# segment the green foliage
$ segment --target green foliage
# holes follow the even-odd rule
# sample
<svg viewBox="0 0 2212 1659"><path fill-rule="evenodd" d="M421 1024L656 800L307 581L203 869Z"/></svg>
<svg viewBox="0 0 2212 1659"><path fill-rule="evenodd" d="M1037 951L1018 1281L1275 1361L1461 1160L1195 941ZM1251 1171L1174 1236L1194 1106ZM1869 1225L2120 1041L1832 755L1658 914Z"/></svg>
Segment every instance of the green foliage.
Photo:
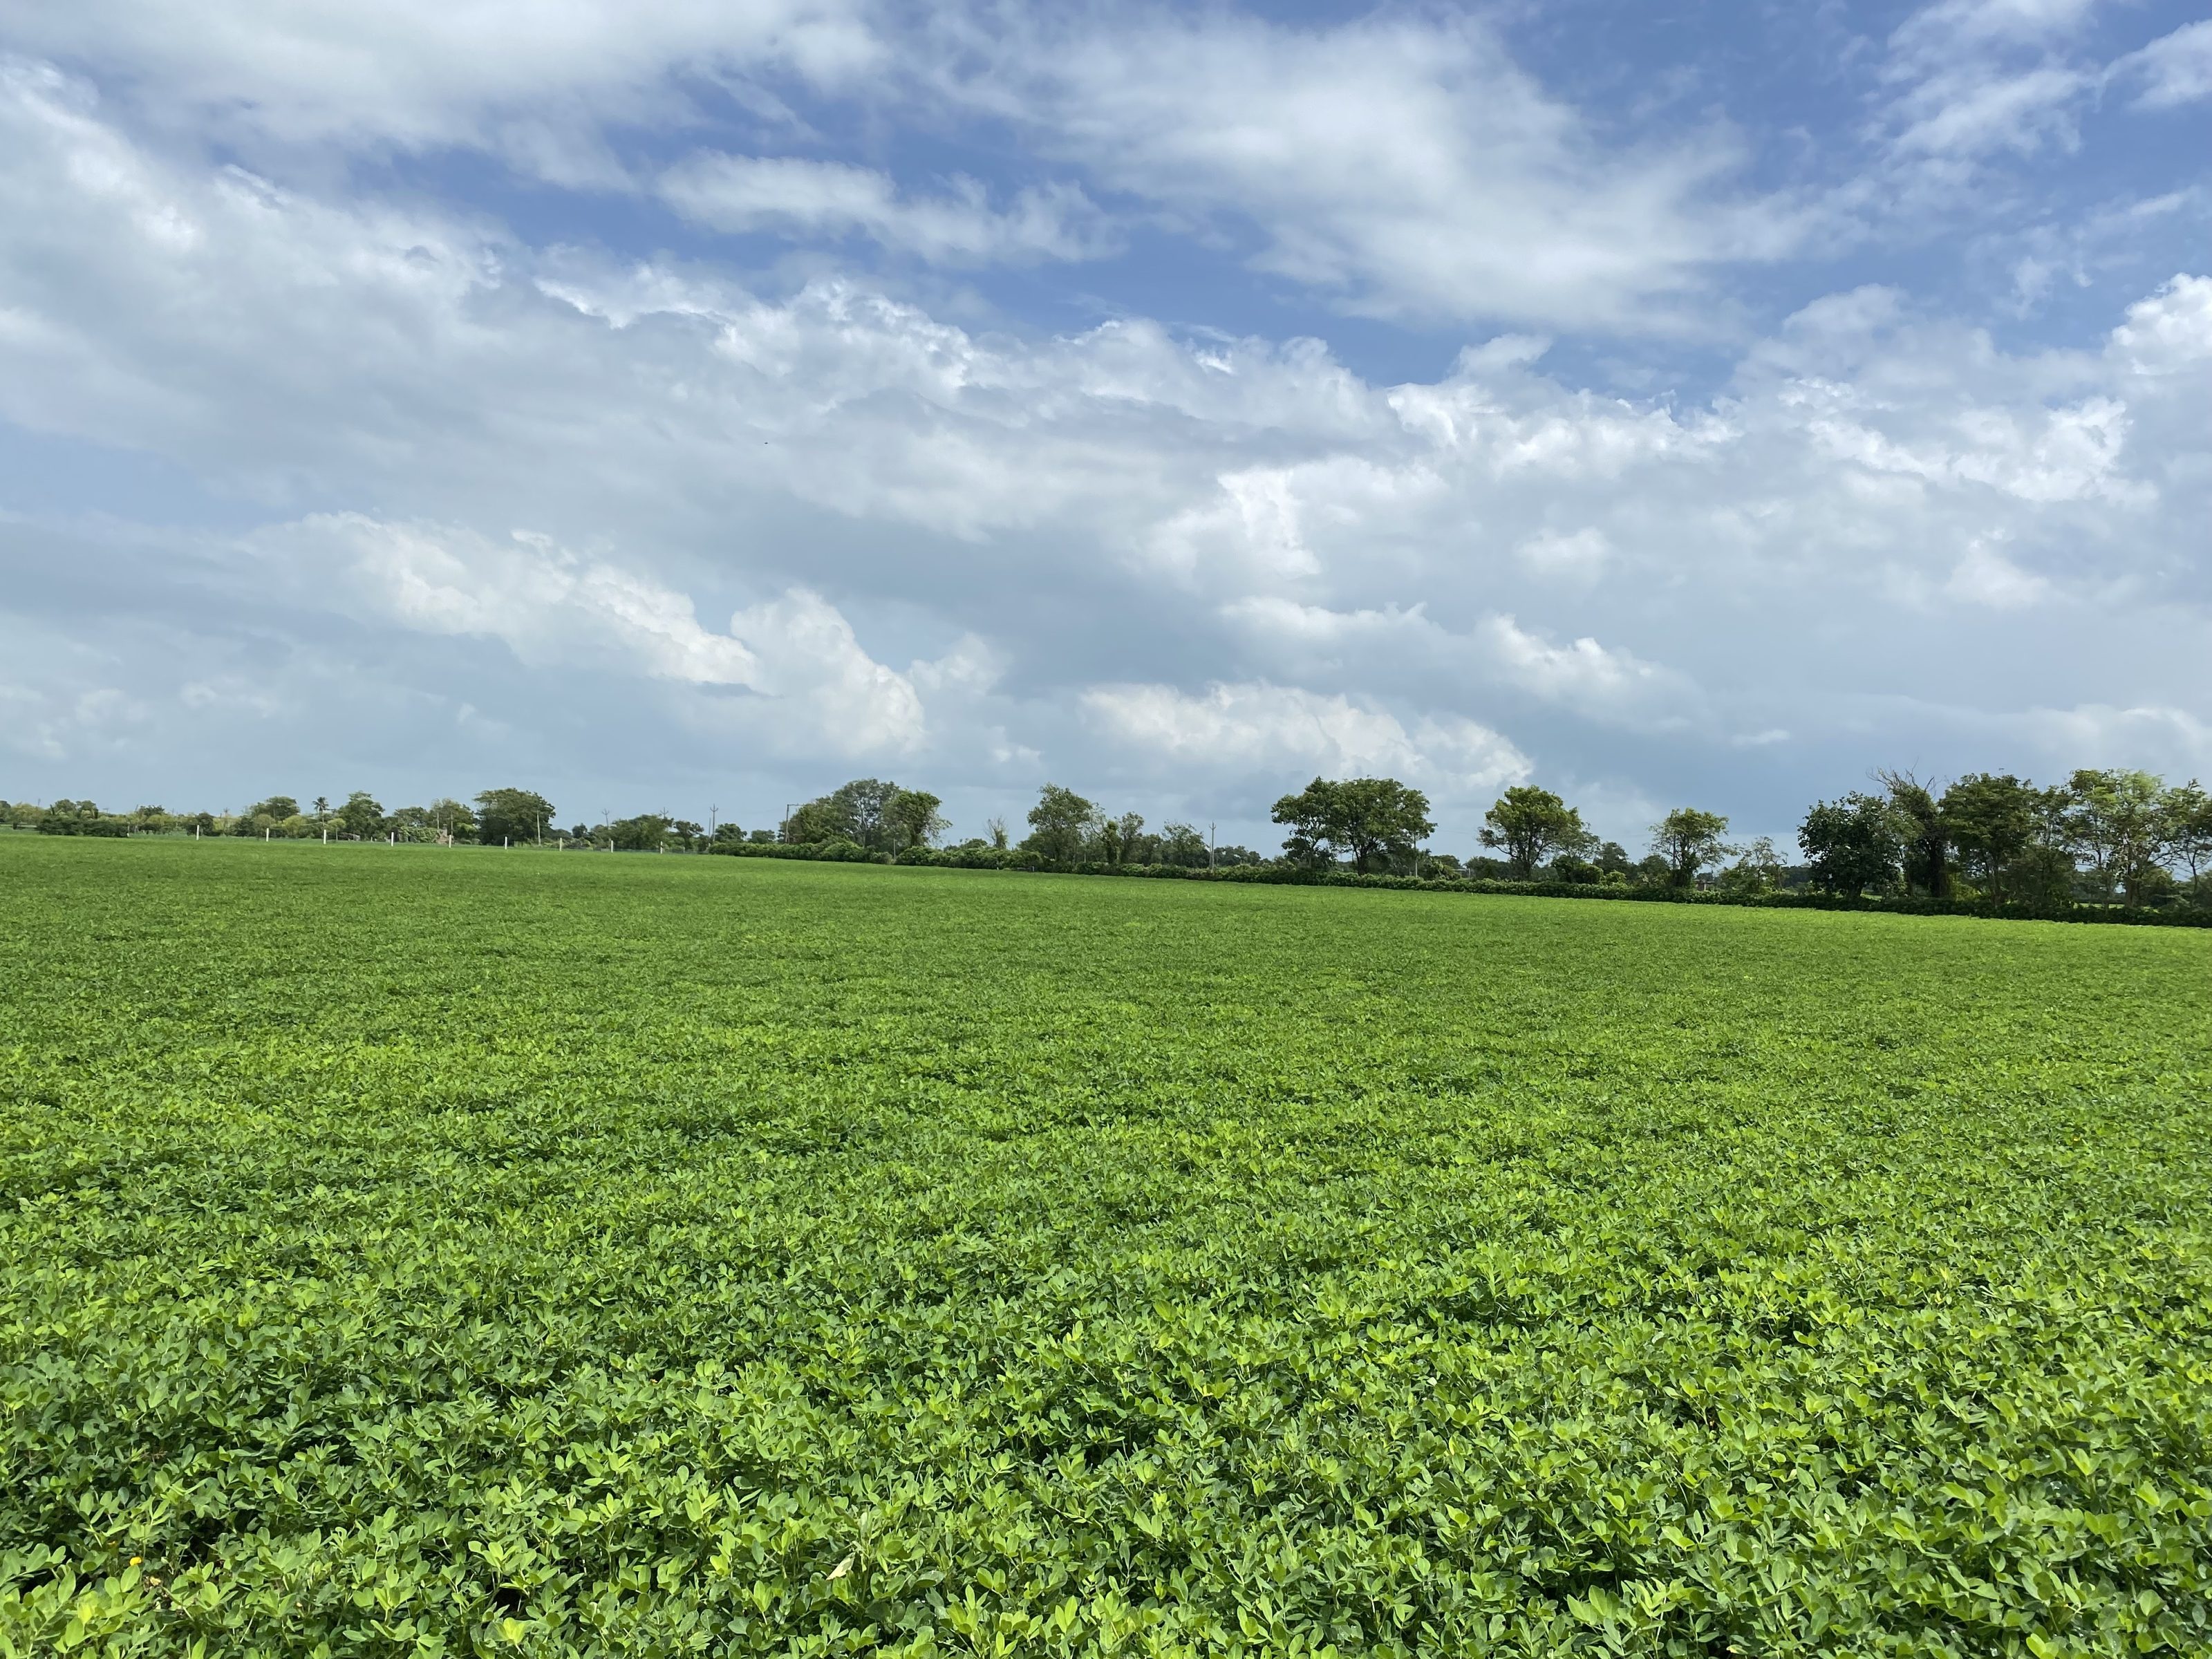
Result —
<svg viewBox="0 0 2212 1659"><path fill-rule="evenodd" d="M1503 851L1512 877L1523 881L1532 878L1539 866L1562 854L1583 860L1598 849L1595 837L1585 829L1577 809L1568 807L1559 795L1533 786L1512 786L1486 811L1480 838L1483 847Z"/></svg>
<svg viewBox="0 0 2212 1659"><path fill-rule="evenodd" d="M1885 797L1855 792L1837 801L1819 803L1809 810L1798 831L1798 842L1808 859L1814 886L1829 893L1852 896L1868 890L1884 890L1895 884L1912 830L1911 822Z"/></svg>
<svg viewBox="0 0 2212 1659"><path fill-rule="evenodd" d="M2169 929L2017 927L1677 902L1547 904L1190 879L1076 882L717 859L547 859L20 837L0 844L0 1653L1072 1653L1904 1656L2201 1653L2212 1647L2211 1050L2203 935Z"/></svg>
<svg viewBox="0 0 2212 1659"><path fill-rule="evenodd" d="M785 820L780 839L793 845L852 843L875 854L889 854L911 846L933 844L949 826L940 812L940 798L926 791L909 791L887 780L865 779L850 781L830 793L801 805Z"/></svg>
<svg viewBox="0 0 2212 1659"><path fill-rule="evenodd" d="M950 826L941 811L941 799L927 791L899 789L894 793L884 809L883 818L889 851L933 845Z"/></svg>
<svg viewBox="0 0 2212 1659"><path fill-rule="evenodd" d="M356 791L349 793L337 814L338 821L346 833L364 840L374 837L385 830L384 809L368 792Z"/></svg>
<svg viewBox="0 0 2212 1659"><path fill-rule="evenodd" d="M2088 866L2091 880L2105 897L2124 895L2130 904L2142 903L2148 896L2144 886L2164 854L2168 825L2159 779L2142 771L2082 769L2074 772L2063 789L2058 818L2069 848Z"/></svg>
<svg viewBox="0 0 2212 1659"><path fill-rule="evenodd" d="M1785 867L1770 837L1761 836L1738 850L1736 862L1721 873L1717 884L1721 891L1733 894L1758 895L1778 891Z"/></svg>
<svg viewBox="0 0 2212 1659"><path fill-rule="evenodd" d="M486 790L477 796L478 836L486 844L497 845L506 842L535 842L554 823L554 805L544 797L531 791L511 787Z"/></svg>
<svg viewBox="0 0 2212 1659"><path fill-rule="evenodd" d="M129 835L134 827L129 819L102 813L93 800L58 799L34 817L33 826L38 832L51 836L118 838Z"/></svg>
<svg viewBox="0 0 2212 1659"><path fill-rule="evenodd" d="M1065 863L1079 860L1102 825L1099 812L1092 802L1060 786L1048 783L1042 787L1038 802L1026 816L1032 830L1023 848L1045 860Z"/></svg>
<svg viewBox="0 0 2212 1659"><path fill-rule="evenodd" d="M2212 797L2193 778L2189 783L2166 789L2161 805L2165 819L2163 837L2167 851L2184 871L2185 884L2192 888L2199 887L2207 875L2212 873Z"/></svg>
<svg viewBox="0 0 2212 1659"><path fill-rule="evenodd" d="M661 852L681 839L674 832L674 821L665 815L649 813L615 821L607 828L606 836L615 850Z"/></svg>
<svg viewBox="0 0 2212 1659"><path fill-rule="evenodd" d="M1652 854L1666 860L1670 884L1681 888L1693 885L1700 873L1735 851L1723 842L1729 823L1727 817L1686 806L1672 811L1650 830Z"/></svg>
<svg viewBox="0 0 2212 1659"><path fill-rule="evenodd" d="M2012 775L1970 774L1947 787L1940 803L1940 812L1969 874L1992 896L2002 898L2008 893L2008 875L2033 842L2039 821L2038 791Z"/></svg>
<svg viewBox="0 0 2212 1659"><path fill-rule="evenodd" d="M1391 779L1364 778L1332 781L1316 777L1303 792L1278 799L1272 810L1272 820L1291 830L1284 851L1294 864L1350 858L1357 872L1368 873L1388 861L1408 859L1434 829L1425 793Z"/></svg>
<svg viewBox="0 0 2212 1659"><path fill-rule="evenodd" d="M1941 899L1952 896L1952 869L1956 831L1930 787L1908 770L1883 770L1876 775L1887 791L1903 836L1902 875L1908 888Z"/></svg>

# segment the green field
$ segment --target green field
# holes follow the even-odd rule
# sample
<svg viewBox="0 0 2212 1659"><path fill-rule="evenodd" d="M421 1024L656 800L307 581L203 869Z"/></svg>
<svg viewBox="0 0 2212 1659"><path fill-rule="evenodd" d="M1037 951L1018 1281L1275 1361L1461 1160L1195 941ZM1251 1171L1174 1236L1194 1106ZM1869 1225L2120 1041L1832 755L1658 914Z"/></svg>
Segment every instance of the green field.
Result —
<svg viewBox="0 0 2212 1659"><path fill-rule="evenodd" d="M0 838L0 1653L674 1653L2205 1654L2212 1647L2212 935L2172 931L665 858L294 845L76 842Z"/></svg>

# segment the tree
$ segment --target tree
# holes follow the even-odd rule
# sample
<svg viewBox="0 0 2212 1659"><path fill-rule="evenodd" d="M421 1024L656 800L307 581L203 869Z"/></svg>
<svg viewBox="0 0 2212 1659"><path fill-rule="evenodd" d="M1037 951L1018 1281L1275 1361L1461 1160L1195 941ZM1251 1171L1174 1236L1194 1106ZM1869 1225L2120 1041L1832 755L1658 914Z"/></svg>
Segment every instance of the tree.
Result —
<svg viewBox="0 0 2212 1659"><path fill-rule="evenodd" d="M896 783L887 780L863 779L849 781L822 800L838 821L844 837L876 852L890 850L890 831L888 815L893 804L902 792Z"/></svg>
<svg viewBox="0 0 2212 1659"><path fill-rule="evenodd" d="M1908 886L1917 886L1932 897L1945 898L1951 896L1951 853L1954 834L1929 785L1921 783L1911 771L1880 770L1875 775L1887 791L1893 805L1911 823L1902 866Z"/></svg>
<svg viewBox="0 0 2212 1659"><path fill-rule="evenodd" d="M1562 852L1583 855L1595 848L1595 839L1584 827L1577 810L1567 806L1558 794L1531 786L1510 787L1486 813L1480 839L1482 846L1504 851L1514 879L1532 880L1538 866Z"/></svg>
<svg viewBox="0 0 2212 1659"><path fill-rule="evenodd" d="M987 820L986 828L993 849L1002 851L1007 849L1008 837L1007 827L1003 818L995 816Z"/></svg>
<svg viewBox="0 0 2212 1659"><path fill-rule="evenodd" d="M2004 899L2007 873L2031 844L2037 829L2037 791L2011 775L1969 774L1948 786L1942 798L1939 811L1963 866L1993 899Z"/></svg>
<svg viewBox="0 0 2212 1659"><path fill-rule="evenodd" d="M932 845L950 826L940 812L940 798L926 791L899 789L884 808L883 818L890 844L885 850L896 852L908 847Z"/></svg>
<svg viewBox="0 0 2212 1659"><path fill-rule="evenodd" d="M617 850L644 851L659 851L675 829L672 819L665 815L647 813L614 822L608 829L611 845Z"/></svg>
<svg viewBox="0 0 2212 1659"><path fill-rule="evenodd" d="M337 822L343 831L366 840L380 832L384 822L384 809L367 791L351 792L337 813Z"/></svg>
<svg viewBox="0 0 2212 1659"><path fill-rule="evenodd" d="M1893 884L1905 854L1908 829L1890 801L1886 798L1856 792L1836 802L1820 802L1808 811L1796 837L1807 857L1814 885L1826 892L1856 896L1870 887L1883 888Z"/></svg>
<svg viewBox="0 0 2212 1659"><path fill-rule="evenodd" d="M1116 865L1133 860L1142 847L1144 818L1140 815L1132 812L1104 819L1100 830L1100 840L1106 863Z"/></svg>
<svg viewBox="0 0 2212 1659"><path fill-rule="evenodd" d="M1042 789L1038 803L1027 815L1032 832L1024 843L1024 848L1056 862L1074 862L1079 860L1087 842L1099 828L1099 814L1093 803L1062 787L1048 783Z"/></svg>
<svg viewBox="0 0 2212 1659"><path fill-rule="evenodd" d="M425 814L438 832L458 841L475 841L477 836L476 813L459 802L442 795L425 807Z"/></svg>
<svg viewBox="0 0 2212 1659"><path fill-rule="evenodd" d="M532 792L513 787L489 789L476 797L480 838L488 844L540 839L544 826L552 823L555 810L550 800Z"/></svg>
<svg viewBox="0 0 2212 1659"><path fill-rule="evenodd" d="M1323 852L1334 859L1350 855L1357 872L1366 874L1371 865L1388 857L1409 855L1434 830L1425 794L1395 780L1364 778L1331 782L1317 777L1304 791L1280 798L1273 805L1272 820L1293 830L1285 843L1286 854L1302 860Z"/></svg>
<svg viewBox="0 0 2212 1659"><path fill-rule="evenodd" d="M295 798L278 795L270 798L254 805L246 815L249 818L266 817L274 822L279 822L299 815L299 807Z"/></svg>
<svg viewBox="0 0 2212 1659"><path fill-rule="evenodd" d="M781 839L788 844L817 844L833 840L851 838L849 824L825 797L803 804L785 820L781 830Z"/></svg>
<svg viewBox="0 0 2212 1659"><path fill-rule="evenodd" d="M1704 867L1717 863L1732 851L1723 841L1729 823L1727 817L1687 807L1673 810L1650 830L1652 853L1667 860L1671 884L1680 888L1692 885Z"/></svg>
<svg viewBox="0 0 2212 1659"><path fill-rule="evenodd" d="M1158 858L1160 862L1186 867L1198 867L1208 864L1208 848L1206 839L1192 824L1171 823L1164 826L1159 837Z"/></svg>
<svg viewBox="0 0 2212 1659"><path fill-rule="evenodd" d="M2059 820L2072 850L2089 864L2094 877L2106 898L2122 890L2130 907L2140 904L2164 856L2166 818L2161 805L2163 791L2159 779L2145 771L2081 769L2073 773L2064 788L2065 799Z"/></svg>
<svg viewBox="0 0 2212 1659"><path fill-rule="evenodd" d="M1779 887L1784 866L1770 837L1761 836L1740 851L1736 863L1721 873L1718 884L1723 890L1735 893L1772 892Z"/></svg>
<svg viewBox="0 0 2212 1659"><path fill-rule="evenodd" d="M2193 778L2189 783L2167 789L2160 806L2166 818L2165 839L2171 855L2187 870L2190 895L2196 902L2203 903L2206 895L2204 875L2212 866L2212 798Z"/></svg>

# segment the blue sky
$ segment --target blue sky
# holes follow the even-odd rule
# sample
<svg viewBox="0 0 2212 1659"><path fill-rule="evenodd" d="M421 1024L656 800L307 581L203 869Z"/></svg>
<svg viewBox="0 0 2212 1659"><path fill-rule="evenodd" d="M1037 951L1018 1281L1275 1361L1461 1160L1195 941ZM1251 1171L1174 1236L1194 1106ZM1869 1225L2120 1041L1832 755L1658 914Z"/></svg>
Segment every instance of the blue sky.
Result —
<svg viewBox="0 0 2212 1659"><path fill-rule="evenodd" d="M1317 773L1391 772L1429 790L1445 850L1468 850L1484 805L1511 781L1558 787L1625 842L1680 803L1784 838L1806 804L1889 766L2052 775L2089 763L2212 774L2205 524L2212 521L2212 25L2202 6L1989 0L1922 6L893 7L839 0L624 5L252 0L188 15L148 0L84 0L0 18L0 795L198 805L371 788L390 805L514 781L549 793L568 819L651 808L755 823L856 774L936 787L963 835L1058 781L1110 805L1268 844L1266 803Z"/></svg>

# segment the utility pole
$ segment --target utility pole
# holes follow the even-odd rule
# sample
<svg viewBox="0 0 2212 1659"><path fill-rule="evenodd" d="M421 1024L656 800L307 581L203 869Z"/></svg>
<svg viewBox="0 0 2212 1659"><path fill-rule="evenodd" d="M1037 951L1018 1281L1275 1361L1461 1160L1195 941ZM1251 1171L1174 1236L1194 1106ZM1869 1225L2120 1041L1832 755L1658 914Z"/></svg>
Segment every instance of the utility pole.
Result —
<svg viewBox="0 0 2212 1659"><path fill-rule="evenodd" d="M1210 822L1208 834L1208 867L1210 874L1215 871L1215 836L1216 825Z"/></svg>

